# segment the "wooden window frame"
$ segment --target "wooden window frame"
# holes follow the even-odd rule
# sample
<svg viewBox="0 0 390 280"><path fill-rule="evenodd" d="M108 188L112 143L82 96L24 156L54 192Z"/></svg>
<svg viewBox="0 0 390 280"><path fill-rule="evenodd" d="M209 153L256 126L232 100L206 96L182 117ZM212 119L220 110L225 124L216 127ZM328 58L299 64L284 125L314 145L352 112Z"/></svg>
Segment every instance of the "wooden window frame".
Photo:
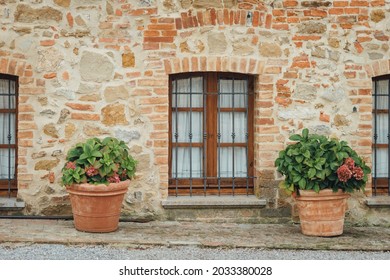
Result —
<svg viewBox="0 0 390 280"><path fill-rule="evenodd" d="M169 115L169 184L168 193L170 196L179 195L248 195L254 193L254 88L254 77L251 75L247 75L235 73L215 72L196 72L194 73L184 73L171 75L169 79L169 106L170 110ZM173 143L172 138L172 116L175 111L189 111L191 108L172 107L172 82L177 79L193 78L203 76L203 99L204 103L202 108L192 108L192 112L199 111L204 112L203 119L203 132L207 131L202 143ZM219 143L220 147L247 147L247 177L227 178L218 177L218 139L217 141L218 112L242 112L247 112L247 142L231 143ZM205 155L203 162L204 174L202 178L181 179L172 177L172 156L175 145L182 146L203 147ZM218 108L218 87L219 79L244 79L248 81L247 108Z"/></svg>
<svg viewBox="0 0 390 280"><path fill-rule="evenodd" d="M0 113L15 113L15 144L0 144L0 149L11 149L15 150L15 175L13 180L6 179L0 179L0 197L8 196L9 197L16 197L17 193L17 178L18 174L17 170L18 166L18 108L19 86L18 77L16 76L5 74L0 74L0 79L7 80L15 82L15 109L0 109Z"/></svg>
<svg viewBox="0 0 390 280"><path fill-rule="evenodd" d="M389 163L388 177L379 177L375 176L376 174L375 168L376 162L373 161L373 165L372 184L373 194L374 196L379 195L390 195L390 165ZM387 149L389 157L390 159L389 143L377 143L376 140L378 136L378 130L377 132L378 127L374 124L374 137L372 147L373 152L376 158L376 150L379 148L383 148ZM376 88L373 88L373 107L372 112L374 122L377 118L377 115L382 114L389 114L389 111L390 108L384 109L376 109L376 96L378 96L376 92ZM373 83L384 80L388 80L389 85L388 92L389 97L388 98L388 107L390 107L390 75L385 75L372 78ZM390 127L390 115L389 116L388 122L389 129Z"/></svg>

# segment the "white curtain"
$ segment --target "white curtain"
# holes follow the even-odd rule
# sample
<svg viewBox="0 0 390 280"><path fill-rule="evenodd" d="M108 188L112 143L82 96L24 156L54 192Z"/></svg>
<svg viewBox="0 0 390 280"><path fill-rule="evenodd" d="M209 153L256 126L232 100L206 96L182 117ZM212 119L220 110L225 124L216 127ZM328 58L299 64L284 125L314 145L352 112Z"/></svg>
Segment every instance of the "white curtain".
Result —
<svg viewBox="0 0 390 280"><path fill-rule="evenodd" d="M203 107L203 77L191 77L193 78L180 79L174 80L172 84L172 106L175 107ZM190 96L190 92L191 94L191 99Z"/></svg>
<svg viewBox="0 0 390 280"><path fill-rule="evenodd" d="M221 136L220 143L246 143L247 123L247 112L220 112L218 130ZM220 147L218 153L219 153L218 166L219 177L247 177L247 161L246 148L242 147ZM220 92L219 99L219 106L222 108L247 108L247 80L243 80L221 79L219 82L219 88Z"/></svg>
<svg viewBox="0 0 390 280"><path fill-rule="evenodd" d="M8 135L11 135L11 140L10 144L15 144L16 135L15 130L16 125L15 122L16 118L15 113L5 112L7 113L0 113L0 122L1 126L0 131L0 144L9 144ZM15 82L5 79L0 79L0 109L15 109L16 104L15 95ZM15 170L15 150L13 149L9 150L8 148L6 149L0 149L0 179L14 178ZM8 169L10 165L11 169Z"/></svg>
<svg viewBox="0 0 390 280"><path fill-rule="evenodd" d="M172 177L177 178L199 178L203 177L203 163L202 159L203 149L197 147L193 148L181 147L174 147L172 151ZM178 163L176 166L176 161Z"/></svg>
<svg viewBox="0 0 390 280"><path fill-rule="evenodd" d="M218 162L219 166L218 167L219 176L223 178L226 177L230 178L234 176L235 177L247 177L247 171L246 148L242 147L234 147L234 153L233 151L233 147L222 147L224 148L219 148L220 158Z"/></svg>
<svg viewBox="0 0 390 280"><path fill-rule="evenodd" d="M199 143L203 142L203 112L173 111L172 116L172 143ZM198 147L177 147L173 146L172 155L172 177L177 178L199 178L203 177L203 149ZM173 107L184 108L203 108L203 77L191 77L193 78L180 79L173 81L172 88L172 103ZM175 136L176 132L178 137L176 141Z"/></svg>
<svg viewBox="0 0 390 280"><path fill-rule="evenodd" d="M387 137L389 132L388 130L389 126L388 121L389 120L388 109L390 108L389 103L389 80L381 80L374 83L374 90L377 95L384 95L382 96L376 96L373 104L377 110L388 110L386 111L378 111L373 119L373 125L376 129L378 138L376 140L376 144L389 144L388 137ZM388 153L389 153L388 148L377 148L375 153L373 151L373 165L372 172L373 176L380 177L388 177L388 166L389 162Z"/></svg>

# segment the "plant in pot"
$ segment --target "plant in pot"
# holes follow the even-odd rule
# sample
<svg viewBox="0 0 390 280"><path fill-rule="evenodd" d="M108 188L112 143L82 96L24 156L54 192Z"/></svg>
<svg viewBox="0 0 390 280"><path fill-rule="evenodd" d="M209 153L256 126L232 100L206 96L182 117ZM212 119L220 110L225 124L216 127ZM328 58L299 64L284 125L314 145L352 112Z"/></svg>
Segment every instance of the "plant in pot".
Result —
<svg viewBox="0 0 390 280"><path fill-rule="evenodd" d="M297 134L292 135L289 139L295 142L288 145L284 150L280 151L279 156L275 161L275 165L278 171L285 176L280 186L295 195L301 226L302 233L306 235L323 236L337 236L343 233L344 220L349 194L355 191L364 190L366 183L368 179L368 175L371 171L362 158L349 146L347 142L317 134L309 134L309 130L304 128L301 135Z"/></svg>
<svg viewBox="0 0 390 280"><path fill-rule="evenodd" d="M62 170L62 183L66 188L70 196L75 226L77 230L91 232L109 232L114 231L118 228L119 220L124 194L127 192L130 180L134 178L137 163L129 153L129 149L124 142L112 137L107 137L104 139L92 138L76 145L68 151L65 164Z"/></svg>

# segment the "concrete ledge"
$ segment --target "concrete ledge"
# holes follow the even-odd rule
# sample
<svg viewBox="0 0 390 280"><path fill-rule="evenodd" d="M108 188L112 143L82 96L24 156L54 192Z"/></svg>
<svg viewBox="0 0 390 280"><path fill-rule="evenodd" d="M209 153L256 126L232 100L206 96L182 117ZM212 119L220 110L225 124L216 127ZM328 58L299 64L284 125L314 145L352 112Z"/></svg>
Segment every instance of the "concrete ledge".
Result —
<svg viewBox="0 0 390 280"><path fill-rule="evenodd" d="M25 206L25 202L20 200L16 198L8 198L0 197L0 210L20 210L24 208Z"/></svg>
<svg viewBox="0 0 390 280"><path fill-rule="evenodd" d="M196 208L257 208L261 208L265 207L267 203L265 199L259 199L253 195L246 196L242 195L238 196L195 196L189 197L187 196L169 197L166 200L162 201L162 205L165 209Z"/></svg>
<svg viewBox="0 0 390 280"><path fill-rule="evenodd" d="M390 196L374 196L366 199L366 205L370 207L386 207L390 208Z"/></svg>

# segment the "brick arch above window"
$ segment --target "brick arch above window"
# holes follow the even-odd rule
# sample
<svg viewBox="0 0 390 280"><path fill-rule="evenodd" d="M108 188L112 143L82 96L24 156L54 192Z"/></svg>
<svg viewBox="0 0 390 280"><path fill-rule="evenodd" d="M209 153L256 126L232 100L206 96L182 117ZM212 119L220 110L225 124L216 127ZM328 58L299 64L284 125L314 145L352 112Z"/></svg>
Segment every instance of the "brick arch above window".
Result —
<svg viewBox="0 0 390 280"><path fill-rule="evenodd" d="M264 71L265 62L257 59L245 57L238 57L216 56L203 56L199 57L195 56L193 57L189 57L169 59L164 59L164 67L166 75L187 72L233 72L247 74L260 74Z"/></svg>
<svg viewBox="0 0 390 280"><path fill-rule="evenodd" d="M390 59L386 59L382 60L379 60L365 66L365 69L367 74L370 79L373 77L385 75L390 74Z"/></svg>

